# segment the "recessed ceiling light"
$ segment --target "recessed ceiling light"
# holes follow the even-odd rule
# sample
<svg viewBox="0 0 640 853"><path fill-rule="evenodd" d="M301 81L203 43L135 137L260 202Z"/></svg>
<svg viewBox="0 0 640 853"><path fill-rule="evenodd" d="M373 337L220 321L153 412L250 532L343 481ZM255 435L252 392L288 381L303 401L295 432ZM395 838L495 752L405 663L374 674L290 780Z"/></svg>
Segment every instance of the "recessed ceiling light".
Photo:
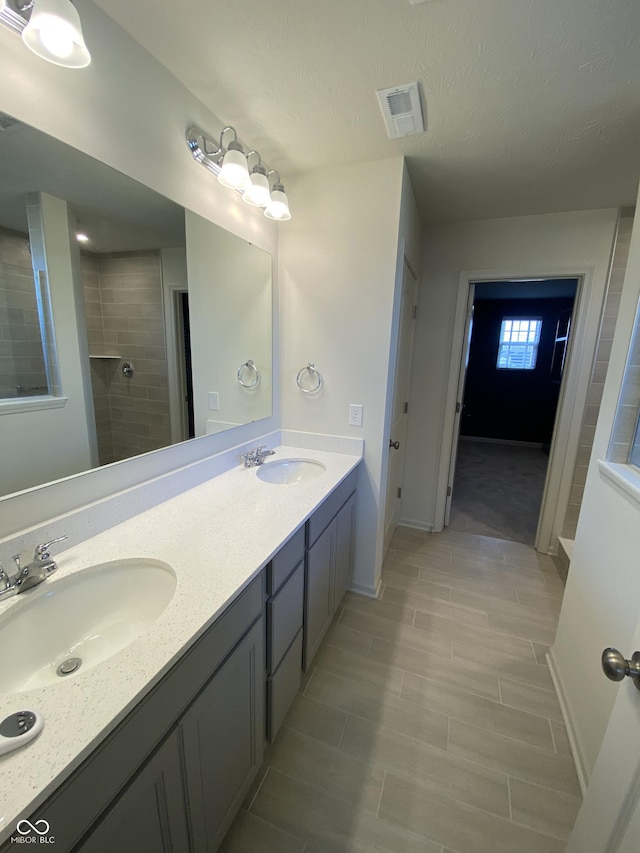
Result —
<svg viewBox="0 0 640 853"><path fill-rule="evenodd" d="M75 235L78 242L85 243L89 241L89 238L87 234L80 232L79 232Z"/></svg>

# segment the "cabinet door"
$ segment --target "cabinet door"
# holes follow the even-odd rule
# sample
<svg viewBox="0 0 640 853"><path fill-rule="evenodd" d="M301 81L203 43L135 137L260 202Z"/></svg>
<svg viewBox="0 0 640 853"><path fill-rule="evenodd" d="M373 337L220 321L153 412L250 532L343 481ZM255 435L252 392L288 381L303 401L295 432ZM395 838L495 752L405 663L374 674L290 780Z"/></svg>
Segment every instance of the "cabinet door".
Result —
<svg viewBox="0 0 640 853"><path fill-rule="evenodd" d="M353 567L353 556L355 521L356 497L355 492L336 516L336 543L335 566L333 597L333 613L337 609L349 585Z"/></svg>
<svg viewBox="0 0 640 853"><path fill-rule="evenodd" d="M181 721L186 781L193 845L197 853L212 853L217 849L262 761L264 745L264 691L265 687L264 652L265 624L262 616L222 665Z"/></svg>
<svg viewBox="0 0 640 853"><path fill-rule="evenodd" d="M139 853L184 853L190 849L181 766L177 734L175 730L135 777L105 816L79 845L75 850L84 853L112 853L116 851L135 851Z"/></svg>
<svg viewBox="0 0 640 853"><path fill-rule="evenodd" d="M335 557L336 537L336 523L335 518L307 552L304 639L304 670L308 669L328 627L333 617L333 566Z"/></svg>

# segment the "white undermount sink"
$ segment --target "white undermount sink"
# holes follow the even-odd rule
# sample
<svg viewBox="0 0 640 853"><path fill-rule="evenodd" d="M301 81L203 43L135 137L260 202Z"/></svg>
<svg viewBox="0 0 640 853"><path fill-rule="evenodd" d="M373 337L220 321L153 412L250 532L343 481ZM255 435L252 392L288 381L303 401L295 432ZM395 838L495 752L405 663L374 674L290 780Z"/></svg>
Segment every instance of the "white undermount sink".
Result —
<svg viewBox="0 0 640 853"><path fill-rule="evenodd" d="M176 587L176 575L168 564L145 558L132 558L96 565L59 580L45 581L33 590L21 594L15 604L0 615L0 693L14 693L71 681L75 672L82 673L107 659L130 644L156 620L169 604Z"/></svg>
<svg viewBox="0 0 640 853"><path fill-rule="evenodd" d="M274 484L283 485L302 483L316 478L327 470L321 462L315 460L298 458L298 459L289 458L276 460L263 463L257 470L257 477L266 482Z"/></svg>

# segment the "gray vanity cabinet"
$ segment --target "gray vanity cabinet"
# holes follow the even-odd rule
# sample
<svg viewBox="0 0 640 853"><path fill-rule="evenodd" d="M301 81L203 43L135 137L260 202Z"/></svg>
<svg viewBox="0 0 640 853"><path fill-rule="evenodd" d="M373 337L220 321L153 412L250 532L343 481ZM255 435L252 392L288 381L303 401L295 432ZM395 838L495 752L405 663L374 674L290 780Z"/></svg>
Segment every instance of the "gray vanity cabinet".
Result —
<svg viewBox="0 0 640 853"><path fill-rule="evenodd" d="M267 590L269 594L266 607L267 627L267 650L266 661L267 683L267 707L266 728L267 740L273 741L300 687L302 667L302 648L304 585L305 529L301 527L288 541L273 558L267 569Z"/></svg>
<svg viewBox="0 0 640 853"><path fill-rule="evenodd" d="M49 822L57 849L79 853L190 853L205 853L216 850L262 762L264 746L265 643L264 580L262 574L253 580L84 762L30 817L32 823L43 819ZM14 849L10 839L2 847L2 853Z"/></svg>
<svg viewBox="0 0 640 853"><path fill-rule="evenodd" d="M304 671L308 669L327 630L350 582L353 564L353 550L355 521L357 470L351 473L329 496L308 521L308 542L306 566L305 621L303 659Z"/></svg>
<svg viewBox="0 0 640 853"><path fill-rule="evenodd" d="M175 730L158 749L95 829L78 849L85 853L106 853L110 851L135 851L139 853L183 853L189 849L188 821L182 787L182 772L178 736Z"/></svg>
<svg viewBox="0 0 640 853"><path fill-rule="evenodd" d="M307 556L304 647L304 669L308 668L333 618L333 581L336 547L336 525L334 520L309 549Z"/></svg>
<svg viewBox="0 0 640 853"><path fill-rule="evenodd" d="M350 583L353 569L355 519L356 509L356 495L354 492L336 516L336 535L335 564L332 607L333 613L336 611Z"/></svg>
<svg viewBox="0 0 640 853"><path fill-rule="evenodd" d="M216 851L239 807L249 785L262 762L264 706L259 686L264 680L264 621L259 620L200 694L182 720L179 729L182 738L186 786L194 851Z"/></svg>

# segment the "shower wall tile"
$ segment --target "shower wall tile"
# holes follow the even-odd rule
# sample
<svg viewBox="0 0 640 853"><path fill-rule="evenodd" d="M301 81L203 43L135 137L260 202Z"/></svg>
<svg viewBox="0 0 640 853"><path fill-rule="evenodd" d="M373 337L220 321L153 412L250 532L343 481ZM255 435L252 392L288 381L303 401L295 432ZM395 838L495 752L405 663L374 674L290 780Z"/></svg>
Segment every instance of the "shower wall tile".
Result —
<svg viewBox="0 0 640 853"><path fill-rule="evenodd" d="M168 370L166 353L160 256L157 252L92 255L95 270L87 263L87 272L92 277L85 281L85 298L88 303L88 312L93 310L98 296L101 336L99 343L102 352L120 356L120 361L105 361L99 367L93 365L94 393L101 395L94 401L101 464L130 457L165 446L171 442L168 399ZM126 361L134 363L133 377L122 376L122 364ZM90 342L94 334L93 321L88 319ZM105 407L102 398L105 393L109 404Z"/></svg>
<svg viewBox="0 0 640 853"><path fill-rule="evenodd" d="M571 539L575 537L586 476L586 469L592 450L595 431L613 340L629 253L631 234L634 218L633 210L623 209L620 216L609 276L596 352L579 441L579 448L572 483L569 502L562 532L563 537ZM613 461L626 461L629 444L619 443L612 446ZM629 412L625 412L621 420L621 434L629 435L631 418ZM634 413L637 418L637 401L640 397L640 390L636 398ZM617 431L616 424L616 441L620 441Z"/></svg>

